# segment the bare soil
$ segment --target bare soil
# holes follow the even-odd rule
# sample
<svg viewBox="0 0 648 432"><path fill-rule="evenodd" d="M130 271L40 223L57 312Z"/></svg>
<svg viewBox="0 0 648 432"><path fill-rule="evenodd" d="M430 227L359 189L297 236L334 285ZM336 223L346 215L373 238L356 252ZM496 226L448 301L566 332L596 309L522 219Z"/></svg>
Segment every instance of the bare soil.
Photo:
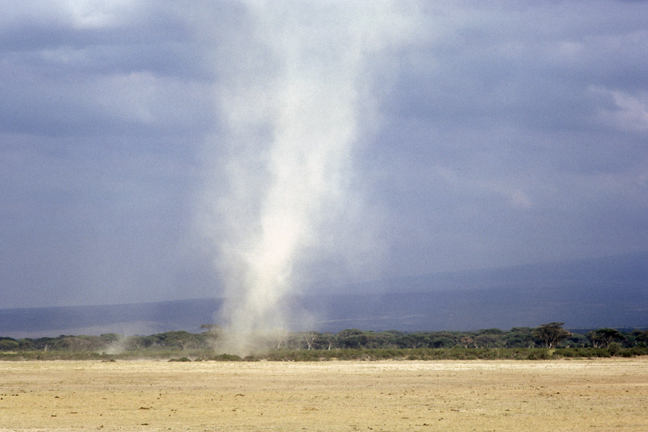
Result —
<svg viewBox="0 0 648 432"><path fill-rule="evenodd" d="M136 361L96 362L92 361L0 362L0 431L69 431L73 430L138 431L423 431L648 431L648 358L628 359L535 361L335 361L315 363L256 362L194 362Z"/></svg>

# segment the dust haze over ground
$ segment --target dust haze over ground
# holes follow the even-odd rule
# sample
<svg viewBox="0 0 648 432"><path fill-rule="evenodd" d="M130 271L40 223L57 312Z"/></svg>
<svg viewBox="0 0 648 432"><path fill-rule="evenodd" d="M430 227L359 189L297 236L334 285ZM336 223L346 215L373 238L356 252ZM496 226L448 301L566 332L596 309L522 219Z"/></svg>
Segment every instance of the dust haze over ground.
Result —
<svg viewBox="0 0 648 432"><path fill-rule="evenodd" d="M375 59L399 50L417 30L413 11L405 9L398 1L352 2L287 1L271 2L249 0L242 3L246 6L245 22L227 50L221 53L228 67L219 72L224 77L217 91L226 144L224 153L221 140L213 143L219 150L219 157L213 168L217 176L204 192L204 228L214 243L215 263L226 284L226 301L218 321L225 326L223 343L227 352L246 353L258 338L279 336L288 329L286 298L321 277L336 283L333 273L360 272L371 273L380 263L380 251L383 246L372 231L372 218L355 183L354 166L358 146L371 135L379 110L373 93L387 84L384 70L378 71ZM326 269L328 276L307 271L312 260L331 263ZM309 318L291 316L302 321Z"/></svg>

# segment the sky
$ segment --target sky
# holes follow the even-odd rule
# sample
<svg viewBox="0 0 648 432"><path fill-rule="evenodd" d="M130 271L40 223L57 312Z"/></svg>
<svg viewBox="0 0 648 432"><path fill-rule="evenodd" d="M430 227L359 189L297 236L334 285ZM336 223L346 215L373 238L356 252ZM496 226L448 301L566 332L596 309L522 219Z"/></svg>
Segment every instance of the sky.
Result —
<svg viewBox="0 0 648 432"><path fill-rule="evenodd" d="M273 190L256 191L225 216L222 208L234 192L265 187L273 152L258 142L290 132L307 138L309 131L344 136L343 157L318 156L334 186L307 196L336 204L309 207L307 241L295 250L301 292L385 278L613 255L647 250L648 236L648 1L502 1L490 6L478 1L379 1L375 7L360 1L194 1L188 2L56 0L6 3L0 21L0 308L132 303L221 296L228 292L222 262L240 224L247 221ZM316 149L307 143L298 147L306 161ZM308 114L299 119L297 108Z"/></svg>

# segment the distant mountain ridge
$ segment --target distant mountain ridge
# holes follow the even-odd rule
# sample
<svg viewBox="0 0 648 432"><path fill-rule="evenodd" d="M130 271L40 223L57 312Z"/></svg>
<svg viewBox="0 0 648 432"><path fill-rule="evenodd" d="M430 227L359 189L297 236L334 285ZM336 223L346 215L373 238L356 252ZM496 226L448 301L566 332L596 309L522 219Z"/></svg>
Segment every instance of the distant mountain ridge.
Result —
<svg viewBox="0 0 648 432"><path fill-rule="evenodd" d="M145 335L181 329L197 332L201 324L213 322L213 313L220 308L223 300L211 299L199 299L131 304L87 306L30 308L0 309L0 336L23 337L58 336L62 334L88 334L117 333L127 335Z"/></svg>
<svg viewBox="0 0 648 432"><path fill-rule="evenodd" d="M457 272L451 272L386 280L350 287L346 292L363 292L342 298L333 296L318 301L319 309L325 308L323 327L336 326L345 321L350 324L354 321L376 329L394 329L411 331L426 330L462 330L492 328L504 329L519 326L534 326L553 321L565 322L570 328L641 327L648 325L648 251L608 257Z"/></svg>
<svg viewBox="0 0 648 432"><path fill-rule="evenodd" d="M309 316L308 321L292 320L295 330L339 331L348 328L379 331L392 329L406 331L465 330L491 328L509 329L513 327L534 326L553 321L565 322L567 328L600 328L605 327L628 328L648 326L648 252L600 258L428 275L384 280L345 287L343 293L329 294L310 293L290 299L291 309L298 312L294 316ZM0 336L23 337L56 336L63 334L97 334L113 332L127 335L148 334L173 330L199 331L200 325L213 322L214 313L222 307L223 299L188 300L120 305L13 309L0 309Z"/></svg>

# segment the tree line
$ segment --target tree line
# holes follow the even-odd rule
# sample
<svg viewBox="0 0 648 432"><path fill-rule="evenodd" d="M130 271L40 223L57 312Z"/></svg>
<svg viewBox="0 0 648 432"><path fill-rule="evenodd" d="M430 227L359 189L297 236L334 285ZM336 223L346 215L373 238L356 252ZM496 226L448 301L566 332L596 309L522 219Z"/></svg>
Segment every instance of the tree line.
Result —
<svg viewBox="0 0 648 432"><path fill-rule="evenodd" d="M348 329L336 333L311 331L282 334L265 342L270 350L316 351L347 350L432 349L459 349L576 348L602 348L607 349L648 348L648 330L622 331L610 328L595 329L582 333L566 331L561 323L548 323L535 328L525 327L516 327L506 331L494 328L475 331L446 331L406 333L394 330L379 332ZM200 334L183 331L173 331L144 336L124 336L113 333L98 336L84 335L63 335L56 337L49 337L16 339L8 337L0 337L0 352L61 351L111 352L169 350L185 351L214 349L222 335L222 329L213 325L202 325Z"/></svg>

